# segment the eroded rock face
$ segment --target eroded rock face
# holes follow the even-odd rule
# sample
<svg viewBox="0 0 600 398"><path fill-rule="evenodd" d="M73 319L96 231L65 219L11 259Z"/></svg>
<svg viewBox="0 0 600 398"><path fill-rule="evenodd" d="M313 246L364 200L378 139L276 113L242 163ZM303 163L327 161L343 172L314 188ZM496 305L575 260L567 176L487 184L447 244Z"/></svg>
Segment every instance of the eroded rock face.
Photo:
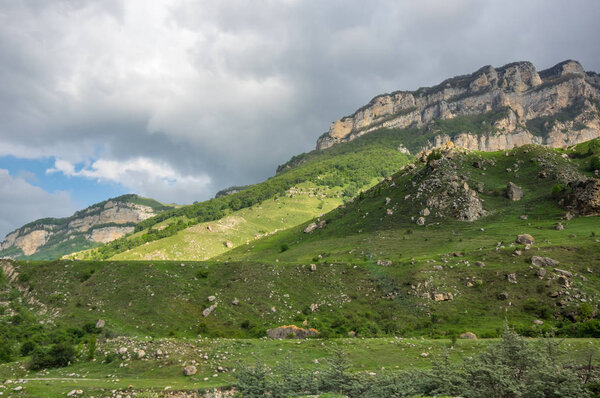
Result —
<svg viewBox="0 0 600 398"><path fill-rule="evenodd" d="M87 208L76 213L72 216L64 219L43 219L29 224L10 233L0 245L0 251L18 247L26 257L35 254L51 240L60 243L77 237L81 232L85 233L84 237L89 241L94 242L107 243L135 230L133 225L157 214L151 207L116 198ZM134 194L129 196L135 198Z"/></svg>
<svg viewBox="0 0 600 398"><path fill-rule="evenodd" d="M458 116L479 114L504 108L509 110L506 115L494 121L493 128L489 133L480 135L466 131L453 136L437 135L430 144L431 148L452 140L458 146L474 150L491 151L507 149L526 144L543 144L555 147L575 144L600 136L600 119L593 105L586 101L587 97L600 98L600 76L591 72L587 73L577 61L566 61L538 73L530 62L518 62L498 68L487 66L470 75L451 78L434 87L420 89L414 92L400 91L378 96L353 114L333 122L328 132L322 135L317 142L317 149L324 149L341 142L349 141L380 128L417 128L434 125L435 119L450 119ZM582 105L581 113L572 121L547 127L551 130L543 137L527 129L527 120L553 115L576 104Z"/></svg>

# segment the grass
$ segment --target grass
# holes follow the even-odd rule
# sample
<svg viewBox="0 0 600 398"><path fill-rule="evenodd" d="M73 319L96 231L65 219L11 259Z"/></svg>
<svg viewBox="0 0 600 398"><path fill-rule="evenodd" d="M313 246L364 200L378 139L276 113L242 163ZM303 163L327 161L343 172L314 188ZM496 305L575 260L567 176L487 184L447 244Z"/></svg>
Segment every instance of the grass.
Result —
<svg viewBox="0 0 600 398"><path fill-rule="evenodd" d="M17 397L61 397L73 389L82 389L86 397L106 394L113 390L127 392L144 390L163 391L167 385L170 390L198 390L230 386L233 381L234 370L244 363L253 365L258 358L270 368L278 367L279 362L290 359L294 366L317 370L323 366L332 349L340 349L347 353L351 364L350 372L382 372L401 369L429 368L447 356L453 362L467 359L491 344L495 344L497 339L473 340L457 340L454 344L449 340L432 340L416 338L339 339L331 340L310 339L302 341L292 340L220 339L168 339L152 340L141 338L121 338L104 342L99 346L95 363L83 359L68 367L40 372L31 372L22 368L23 362L0 365L0 380L25 380L24 384L4 384L0 391L6 393L17 385L24 386L23 392L11 394ZM599 349L599 341L594 339L567 339L561 341L561 346L569 352L568 359L581 364L585 363L588 353ZM121 347L128 347L130 353L135 348L146 347L147 358L141 360L128 358L115 360L110 363L103 363L103 352L114 352ZM198 373L190 377L183 376L182 368L193 361L197 364ZM167 356L159 357L154 356L158 346ZM218 366L223 367L227 372L218 372ZM429 354L425 359L422 353ZM594 364L599 360L595 357Z"/></svg>

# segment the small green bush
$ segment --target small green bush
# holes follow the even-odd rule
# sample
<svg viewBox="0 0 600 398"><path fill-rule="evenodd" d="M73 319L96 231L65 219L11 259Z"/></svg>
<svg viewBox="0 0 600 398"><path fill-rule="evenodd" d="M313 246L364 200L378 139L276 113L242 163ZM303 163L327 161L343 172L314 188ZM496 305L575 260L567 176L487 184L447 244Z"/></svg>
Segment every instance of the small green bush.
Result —
<svg viewBox="0 0 600 398"><path fill-rule="evenodd" d="M74 361L76 352L73 346L66 342L61 342L53 345L48 349L41 347L37 347L32 353L32 357L29 366L30 369L35 370L50 368L63 367L67 366Z"/></svg>

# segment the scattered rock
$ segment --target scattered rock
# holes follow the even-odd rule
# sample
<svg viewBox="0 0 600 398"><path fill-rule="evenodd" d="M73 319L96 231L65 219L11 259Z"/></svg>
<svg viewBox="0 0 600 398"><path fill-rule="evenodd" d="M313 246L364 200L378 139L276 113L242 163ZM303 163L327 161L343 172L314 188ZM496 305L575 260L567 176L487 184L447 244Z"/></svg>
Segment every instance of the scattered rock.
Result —
<svg viewBox="0 0 600 398"><path fill-rule="evenodd" d="M504 300L508 299L509 296L508 293L504 292L500 292L502 293L499 293L497 297L498 297L499 300Z"/></svg>
<svg viewBox="0 0 600 398"><path fill-rule="evenodd" d="M526 245L529 244L533 244L535 241L534 237L532 235L528 234L519 234L516 239L516 242L522 244Z"/></svg>
<svg viewBox="0 0 600 398"><path fill-rule="evenodd" d="M311 303L309 309L310 307L311 312L315 312L318 311L319 307L319 305L315 303Z"/></svg>
<svg viewBox="0 0 600 398"><path fill-rule="evenodd" d="M202 315L205 317L209 316L217 307L217 302L209 307L203 310Z"/></svg>
<svg viewBox="0 0 600 398"><path fill-rule="evenodd" d="M207 298L209 302L212 302L217 298L213 295L212 295Z"/></svg>
<svg viewBox="0 0 600 398"><path fill-rule="evenodd" d="M476 334L471 332L464 332L466 333L462 333L460 336L461 339L471 339L476 340L477 338Z"/></svg>
<svg viewBox="0 0 600 398"><path fill-rule="evenodd" d="M390 260L378 260L377 263L377 265L384 266L390 266L392 265L392 261Z"/></svg>
<svg viewBox="0 0 600 398"><path fill-rule="evenodd" d="M137 351L137 358L140 359L144 358L145 356L145 351L141 349Z"/></svg>
<svg viewBox="0 0 600 398"><path fill-rule="evenodd" d="M537 319L532 322L536 325L542 325L545 323L541 320Z"/></svg>
<svg viewBox="0 0 600 398"><path fill-rule="evenodd" d="M99 329L104 327L105 325L105 320L101 319L99 319L96 324L95 327Z"/></svg>
<svg viewBox="0 0 600 398"><path fill-rule="evenodd" d="M229 241L224 242L224 246L228 248L233 248L234 244L233 246L233 242L232 242L228 240Z"/></svg>
<svg viewBox="0 0 600 398"><path fill-rule="evenodd" d="M522 251L518 249L515 249L512 254L514 256L520 256L522 255Z"/></svg>
<svg viewBox="0 0 600 398"><path fill-rule="evenodd" d="M316 271L317 267L316 264L310 264L310 271L312 272Z"/></svg>
<svg viewBox="0 0 600 398"><path fill-rule="evenodd" d="M487 265L483 262L481 261L477 261L476 260L475 265L480 267L484 267Z"/></svg>
<svg viewBox="0 0 600 398"><path fill-rule="evenodd" d="M430 354L426 352L422 352L420 356L423 358L427 358L429 355Z"/></svg>
<svg viewBox="0 0 600 398"><path fill-rule="evenodd" d="M419 217L416 222L418 226L419 225L424 225L425 223L425 218L423 217Z"/></svg>
<svg viewBox="0 0 600 398"><path fill-rule="evenodd" d="M430 215L430 210L427 208L425 208L420 211L420 215L426 217Z"/></svg>
<svg viewBox="0 0 600 398"><path fill-rule="evenodd" d="M557 222L555 225L554 229L557 230L564 230L564 227L561 222Z"/></svg>
<svg viewBox="0 0 600 398"><path fill-rule="evenodd" d="M539 268L537 271L537 276L539 279L543 279L544 278L546 274L546 270L543 268Z"/></svg>
<svg viewBox="0 0 600 398"><path fill-rule="evenodd" d="M565 288L569 288L571 285L571 283L567 276L563 275L560 275L557 280L559 284L560 285Z"/></svg>
<svg viewBox="0 0 600 398"><path fill-rule="evenodd" d="M543 179L547 178L548 175L547 172L542 170L538 174L538 178L542 178Z"/></svg>
<svg viewBox="0 0 600 398"><path fill-rule="evenodd" d="M387 205L391 202L391 198L387 197L385 199L385 204Z"/></svg>
<svg viewBox="0 0 600 398"><path fill-rule="evenodd" d="M118 354L120 355L124 355L127 354L128 350L127 347L120 347L118 350Z"/></svg>
<svg viewBox="0 0 600 398"><path fill-rule="evenodd" d="M507 274L506 277L509 283L513 283L516 284L517 282L517 277L515 273L510 273L512 274Z"/></svg>
<svg viewBox="0 0 600 398"><path fill-rule="evenodd" d="M548 257L532 256L531 258L531 262L534 266L543 267L554 267L560 264L559 263L558 261Z"/></svg>
<svg viewBox="0 0 600 398"><path fill-rule="evenodd" d="M594 179L596 178L583 181L573 181L568 184L572 191L569 200L569 205L573 210L582 215L600 215L600 179Z"/></svg>
<svg viewBox="0 0 600 398"><path fill-rule="evenodd" d="M569 278L572 277L572 273L568 271L556 268L554 268L554 272L556 272L560 274Z"/></svg>
<svg viewBox="0 0 600 398"><path fill-rule="evenodd" d="M386 209L386 215L393 215L393 210L391 209Z"/></svg>
<svg viewBox="0 0 600 398"><path fill-rule="evenodd" d="M312 336L316 335L319 333L316 329L310 328L306 329L298 327L294 325L285 325L287 326L282 326L272 329L267 330L267 337L274 339L295 338L299 338L303 339Z"/></svg>
<svg viewBox="0 0 600 398"><path fill-rule="evenodd" d="M519 201L523 196L523 190L512 182L508 182L506 190L506 197L513 201Z"/></svg>
<svg viewBox="0 0 600 398"><path fill-rule="evenodd" d="M444 268L440 265L435 265L434 264L433 269L437 271L442 271L443 269Z"/></svg>
<svg viewBox="0 0 600 398"><path fill-rule="evenodd" d="M549 296L552 298L557 298L560 294L559 292L555 291L550 293L549 292Z"/></svg>
<svg viewBox="0 0 600 398"><path fill-rule="evenodd" d="M528 215L520 215L519 218L523 220L527 220L528 219Z"/></svg>
<svg viewBox="0 0 600 398"><path fill-rule="evenodd" d="M236 298L234 298L232 302L232 305L237 305L239 304L239 300Z"/></svg>
<svg viewBox="0 0 600 398"><path fill-rule="evenodd" d="M437 302L444 301L448 301L453 300L453 294L450 292L446 292L448 293L433 293L432 295L432 299Z"/></svg>
<svg viewBox="0 0 600 398"><path fill-rule="evenodd" d="M183 372L184 376L191 376L196 374L197 372L197 370L195 366L191 365L184 367Z"/></svg>
<svg viewBox="0 0 600 398"><path fill-rule="evenodd" d="M348 334L348 336L352 338L356 337L356 332L354 331L349 331Z"/></svg>

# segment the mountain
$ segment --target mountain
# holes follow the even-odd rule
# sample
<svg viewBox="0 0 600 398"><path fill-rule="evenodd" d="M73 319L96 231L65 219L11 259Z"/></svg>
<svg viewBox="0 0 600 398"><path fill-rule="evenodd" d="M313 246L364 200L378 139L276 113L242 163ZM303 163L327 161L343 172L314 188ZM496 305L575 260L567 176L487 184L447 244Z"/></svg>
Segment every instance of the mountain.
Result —
<svg viewBox="0 0 600 398"><path fill-rule="evenodd" d="M0 257L39 259L53 259L69 253L106 243L119 238L133 231L136 224L173 207L162 204L152 199L145 198L132 194L128 194L97 203L66 218L50 218L40 219L27 224L8 234L0 245Z"/></svg>
<svg viewBox="0 0 600 398"><path fill-rule="evenodd" d="M408 129L412 131L403 146L411 148L413 153L452 141L458 146L475 150L490 151L507 149L526 144L542 144L555 147L577 144L600 136L600 75L593 72L586 72L577 61L567 60L538 73L531 62L516 62L497 68L486 66L471 74L448 79L433 87L421 88L415 91L398 91L377 96L357 111L332 123L330 129L317 140L317 149L325 149L342 142L346 142L379 129Z"/></svg>

